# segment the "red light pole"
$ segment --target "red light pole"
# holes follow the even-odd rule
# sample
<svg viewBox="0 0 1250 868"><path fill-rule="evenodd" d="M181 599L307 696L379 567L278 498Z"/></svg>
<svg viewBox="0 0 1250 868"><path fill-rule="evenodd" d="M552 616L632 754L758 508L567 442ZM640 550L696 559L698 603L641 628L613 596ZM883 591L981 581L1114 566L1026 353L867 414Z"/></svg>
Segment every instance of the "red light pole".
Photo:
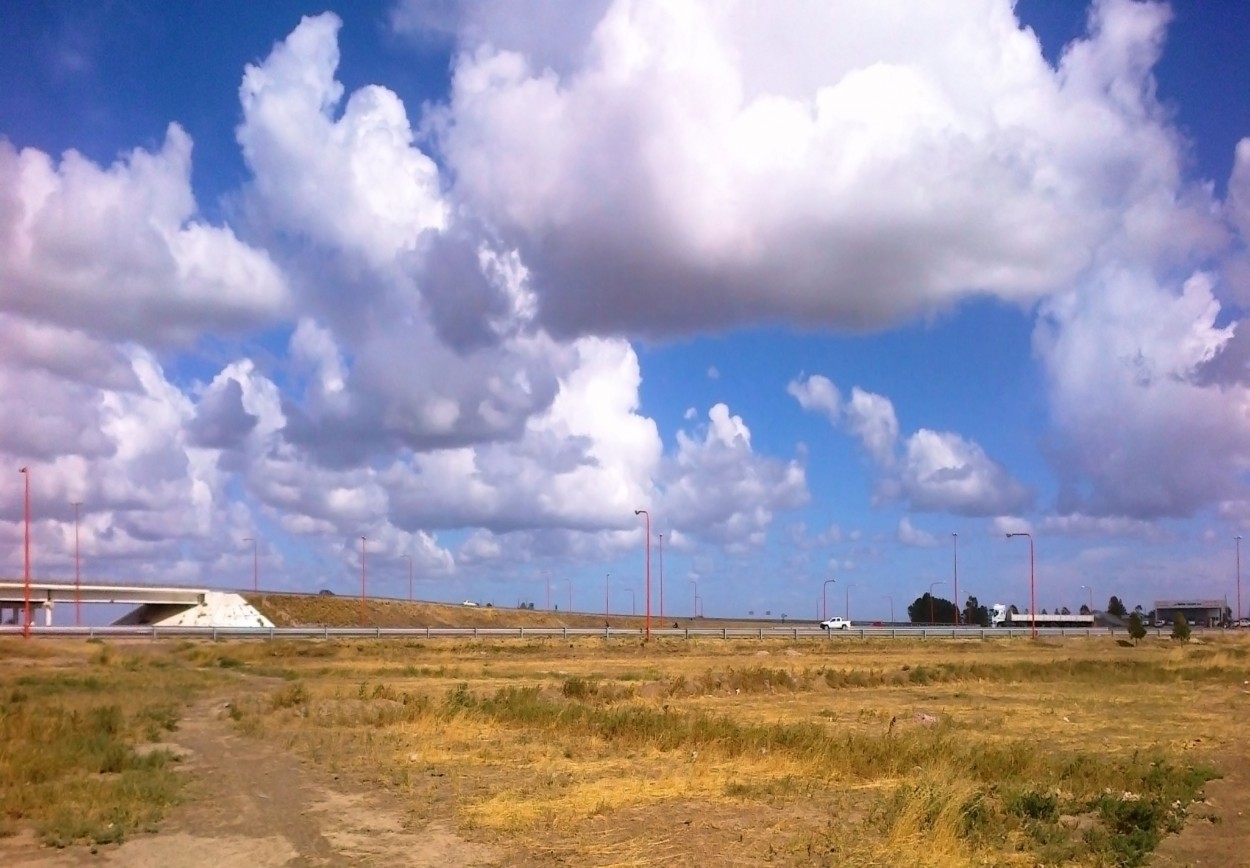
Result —
<svg viewBox="0 0 1250 868"><path fill-rule="evenodd" d="M361 585L360 608L360 625L365 627L366 617L366 537L362 535L360 538L361 542Z"/></svg>
<svg viewBox="0 0 1250 868"><path fill-rule="evenodd" d="M83 502L71 502L75 509L75 602L76 626L81 626L81 582L80 559L79 530L79 524L80 508Z"/></svg>
<svg viewBox="0 0 1250 868"><path fill-rule="evenodd" d="M646 525L646 576L645 609L646 613L645 626L645 641L649 641L650 635L650 586L651 564L651 544L650 517L647 509L635 509L635 515L645 515Z"/></svg>
<svg viewBox="0 0 1250 868"><path fill-rule="evenodd" d="M25 491L24 496L24 593L25 607L25 621L23 633L25 638L29 638L31 629L31 583L30 560L30 531L31 517L30 494L30 473L28 467L21 467L20 471L24 476Z"/></svg>
<svg viewBox="0 0 1250 868"><path fill-rule="evenodd" d="M1023 536L1029 538L1030 558L1030 607L1031 623L1032 629L1031 634L1034 639L1037 637L1037 614L1035 598L1035 571L1034 542L1031 533L1027 532L1012 532L1005 534L1009 539L1014 537Z"/></svg>
<svg viewBox="0 0 1250 868"><path fill-rule="evenodd" d="M957 544L958 534L952 531L954 559L953 576L954 585L953 589L954 605L954 622L955 626L959 626L960 622L960 614L961 608L958 600L959 596L958 591L958 571Z"/></svg>
<svg viewBox="0 0 1250 868"><path fill-rule="evenodd" d="M828 620L827 609L827 586L832 583L836 583L836 579L832 579L825 580L822 585L822 620Z"/></svg>
<svg viewBox="0 0 1250 868"><path fill-rule="evenodd" d="M411 555L405 554L400 557L408 561L408 599L410 603L413 602L413 561Z"/></svg>
<svg viewBox="0 0 1250 868"><path fill-rule="evenodd" d="M1242 609L1240 587L1240 547L1241 535L1235 536L1236 548L1236 574L1237 596L1237 616L1235 621L1239 626L1242 616Z"/></svg>
<svg viewBox="0 0 1250 868"><path fill-rule="evenodd" d="M658 535L659 539L659 616L662 623L664 620L664 582L663 559L663 539L664 535L661 531Z"/></svg>
<svg viewBox="0 0 1250 868"><path fill-rule="evenodd" d="M930 622L928 623L935 625L934 606L934 600L932 591L935 586L945 584L945 581L936 581L932 583L931 582L929 587L930 605Z"/></svg>
<svg viewBox="0 0 1250 868"><path fill-rule="evenodd" d="M644 509L634 509L634 515L645 515L646 519L646 592L644 596L646 600L646 637L643 642L650 642L651 638L651 514Z"/></svg>

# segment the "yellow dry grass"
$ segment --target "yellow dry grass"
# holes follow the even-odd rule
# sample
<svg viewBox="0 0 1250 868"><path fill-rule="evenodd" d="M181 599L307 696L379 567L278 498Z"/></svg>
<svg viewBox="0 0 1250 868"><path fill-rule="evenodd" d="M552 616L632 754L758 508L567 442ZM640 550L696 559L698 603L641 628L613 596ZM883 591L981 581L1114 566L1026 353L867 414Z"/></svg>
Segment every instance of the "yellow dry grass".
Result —
<svg viewBox="0 0 1250 868"><path fill-rule="evenodd" d="M1250 688L1245 682L1250 640L1211 635L1185 646L1152 637L1135 649L1105 637L1061 640L694 640L514 639L498 641L392 640L155 643L115 650L110 670L159 667L161 684L206 683L250 675L235 701L240 731L404 798L416 818L452 818L463 834L505 845L511 865L650 865L882 865L1139 864L1150 839L1106 830L1149 820L1151 835L1177 822L1166 805L1191 799L1197 785L1187 769L1238 755ZM23 655L17 645L0 643L0 657L24 672L80 667L109 652L82 645ZM1103 790L1163 799L1159 811L1142 820ZM256 676L277 677L268 696L255 693Z"/></svg>
<svg viewBox="0 0 1250 868"><path fill-rule="evenodd" d="M496 643L329 643L326 657L281 658L288 675L307 685L309 700L299 708L258 709L254 725L294 748L410 794L423 814L440 811L456 819L465 833L508 843L516 864L834 864L895 865L1034 864L1043 856L1072 864L1135 863L1132 856L1065 834L1052 820L1013 814L1016 795L1056 793L1091 812L1100 792L1122 786L1148 754L1184 769L1236 748L1248 695L1242 680L1250 644L1222 635L1183 647L1154 638L1133 649L1106 637L1052 641L661 641L647 645L598 639L505 641ZM990 772L966 768L991 748L1004 766L1001 787ZM710 735L665 733L665 721L708 721ZM265 659L265 646L231 646L244 660ZM619 715L636 714L638 731L616 728ZM894 747L914 766L891 767ZM881 750L879 771L861 753Z"/></svg>

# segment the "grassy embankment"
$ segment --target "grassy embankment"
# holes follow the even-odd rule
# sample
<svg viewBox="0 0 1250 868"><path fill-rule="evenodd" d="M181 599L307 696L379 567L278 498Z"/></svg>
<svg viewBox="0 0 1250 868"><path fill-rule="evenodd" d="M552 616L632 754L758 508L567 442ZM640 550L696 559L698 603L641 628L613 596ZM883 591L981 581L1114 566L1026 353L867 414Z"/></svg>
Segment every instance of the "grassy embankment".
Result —
<svg viewBox="0 0 1250 868"><path fill-rule="evenodd" d="M469 607L454 604L366 598L364 612L364 624L369 627L480 627L484 628L513 627L538 627L603 628L606 617L601 613L533 610L483 606ZM361 610L358 597L246 593L245 598L277 626L328 626L354 627L361 625ZM657 610L651 618L651 628L670 627L675 623L682 627L731 626L742 624L756 626L769 622L707 619L669 616L661 621ZM614 612L608 620L613 628L643 629L645 621L644 615L625 615ZM812 625L815 621L800 621L804 625Z"/></svg>

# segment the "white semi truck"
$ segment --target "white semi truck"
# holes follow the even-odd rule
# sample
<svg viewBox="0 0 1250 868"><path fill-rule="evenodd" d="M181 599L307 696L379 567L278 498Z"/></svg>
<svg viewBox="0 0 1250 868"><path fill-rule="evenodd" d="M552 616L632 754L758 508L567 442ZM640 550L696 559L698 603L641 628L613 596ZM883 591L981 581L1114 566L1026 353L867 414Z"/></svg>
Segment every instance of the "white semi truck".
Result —
<svg viewBox="0 0 1250 868"><path fill-rule="evenodd" d="M1002 603L991 606L991 626L996 627L1059 627L1082 628L1091 627L1095 624L1093 615L1069 614L1023 614L1011 611L1010 607Z"/></svg>

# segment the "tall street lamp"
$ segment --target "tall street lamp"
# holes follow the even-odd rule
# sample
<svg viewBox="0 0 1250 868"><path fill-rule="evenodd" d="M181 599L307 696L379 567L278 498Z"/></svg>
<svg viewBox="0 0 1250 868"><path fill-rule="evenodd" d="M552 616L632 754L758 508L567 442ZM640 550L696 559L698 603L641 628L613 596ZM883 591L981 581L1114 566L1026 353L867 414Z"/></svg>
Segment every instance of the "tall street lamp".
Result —
<svg viewBox="0 0 1250 868"><path fill-rule="evenodd" d="M362 535L360 538L361 542L361 552L360 556L361 570L360 618L360 625L364 628L366 620L366 536Z"/></svg>
<svg viewBox="0 0 1250 868"><path fill-rule="evenodd" d="M81 626L81 581L80 560L79 527L80 510L82 502L71 502L75 510L75 604L76 626Z"/></svg>
<svg viewBox="0 0 1250 868"><path fill-rule="evenodd" d="M26 496L22 502L21 514L25 524L25 532L22 538L22 582L25 586L26 592L26 624L21 630L22 637L30 639L30 468L21 468L19 473L26 478Z"/></svg>
<svg viewBox="0 0 1250 868"><path fill-rule="evenodd" d="M930 623L935 625L934 608L933 588L938 585L944 585L945 581L936 581L929 584L930 610Z"/></svg>
<svg viewBox="0 0 1250 868"><path fill-rule="evenodd" d="M822 585L822 620L828 620L827 609L827 586L832 583L836 583L836 579L831 578L824 581Z"/></svg>
<svg viewBox="0 0 1250 868"><path fill-rule="evenodd" d="M1242 610L1240 586L1240 547L1241 535L1235 536L1236 548L1236 574L1237 596L1237 614L1236 623L1239 625L1242 617Z"/></svg>
<svg viewBox="0 0 1250 868"><path fill-rule="evenodd" d="M550 570L544 570L544 574L546 587L546 610L550 612L551 610L551 595L550 574Z"/></svg>
<svg viewBox="0 0 1250 868"><path fill-rule="evenodd" d="M243 542L251 542L253 545L253 566L254 592L258 592L258 563L257 542L256 538L244 538Z"/></svg>
<svg viewBox="0 0 1250 868"><path fill-rule="evenodd" d="M890 607L890 618L891 626L893 626L894 620L894 608L893 604L892 595L882 595L889 601Z"/></svg>
<svg viewBox="0 0 1250 868"><path fill-rule="evenodd" d="M413 560L410 554L404 554L400 556L408 562L408 599L410 603L413 602Z"/></svg>
<svg viewBox="0 0 1250 868"><path fill-rule="evenodd" d="M1081 588L1087 590L1088 594L1088 610L1090 615L1094 613L1093 606L1093 591L1092 586L1081 585Z"/></svg>
<svg viewBox="0 0 1250 868"><path fill-rule="evenodd" d="M605 625L607 624L610 617L610 573L605 573Z"/></svg>
<svg viewBox="0 0 1250 868"><path fill-rule="evenodd" d="M664 620L664 581L663 558L663 539L664 535L661 531L658 535L659 539L659 616L662 623Z"/></svg>
<svg viewBox="0 0 1250 868"><path fill-rule="evenodd" d="M958 569L957 546L958 534L952 531L953 547L953 582L954 622L955 626L959 626L960 622L960 609L958 587Z"/></svg>
<svg viewBox="0 0 1250 868"><path fill-rule="evenodd" d="M568 594L568 611L572 613L573 607L572 579L566 579Z"/></svg>
<svg viewBox="0 0 1250 868"><path fill-rule="evenodd" d="M848 621L850 620L849 615L849 592L851 588L855 587L855 585L849 583L845 585L845 601L844 618Z"/></svg>
<svg viewBox="0 0 1250 868"><path fill-rule="evenodd" d="M1028 538L1029 542L1030 556L1030 610L1032 630L1031 633L1033 639L1037 638L1037 614L1035 598L1035 570L1034 541L1030 532L1008 532L1005 537L1010 538L1022 536Z"/></svg>
<svg viewBox="0 0 1250 868"><path fill-rule="evenodd" d="M650 517L647 509L635 509L635 515L645 515L646 525L646 580L645 603L646 614L645 627L645 641L649 641L650 635L650 584L651 562L651 544Z"/></svg>
<svg viewBox="0 0 1250 868"><path fill-rule="evenodd" d="M694 590L693 605L693 612L692 617L697 618L699 615L699 608L700 598L698 592L698 578L692 578L688 582L693 585Z"/></svg>
<svg viewBox="0 0 1250 868"><path fill-rule="evenodd" d="M631 595L631 615L636 615L636 597L634 589L631 587L624 587L624 590L627 590Z"/></svg>

